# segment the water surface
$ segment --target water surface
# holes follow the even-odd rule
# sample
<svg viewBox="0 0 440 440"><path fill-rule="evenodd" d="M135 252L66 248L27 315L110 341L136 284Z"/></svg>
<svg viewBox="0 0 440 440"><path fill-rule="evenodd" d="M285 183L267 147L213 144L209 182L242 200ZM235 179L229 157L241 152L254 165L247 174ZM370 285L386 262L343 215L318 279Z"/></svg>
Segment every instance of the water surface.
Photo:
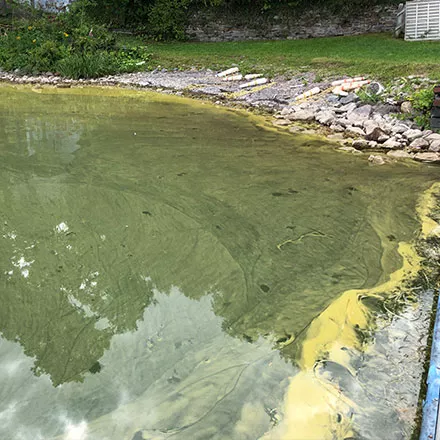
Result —
<svg viewBox="0 0 440 440"><path fill-rule="evenodd" d="M439 176L438 168L403 162L383 167L370 166L365 158L335 152L322 140L289 136L258 125L254 119L205 104L142 93L111 90L38 90L1 87L0 92L0 337L0 438L7 440L64 439L110 440L154 438L201 439L255 439L267 433L281 420L284 395L290 379L298 370L296 363L302 346L299 342L312 321L346 290L368 288L384 282L402 263L397 244L413 241L419 227L415 211L418 196Z"/></svg>

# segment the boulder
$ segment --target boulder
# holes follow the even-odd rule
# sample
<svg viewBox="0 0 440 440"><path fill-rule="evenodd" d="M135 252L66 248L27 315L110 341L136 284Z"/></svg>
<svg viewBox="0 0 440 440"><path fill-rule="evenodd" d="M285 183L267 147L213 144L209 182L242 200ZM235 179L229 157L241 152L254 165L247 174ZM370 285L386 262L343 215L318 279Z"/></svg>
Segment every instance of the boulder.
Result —
<svg viewBox="0 0 440 440"><path fill-rule="evenodd" d="M294 110L293 111L292 107L284 107L281 111L280 115L285 116L291 114Z"/></svg>
<svg viewBox="0 0 440 440"><path fill-rule="evenodd" d="M417 153L414 155L414 159L423 162L427 162L431 163L436 162L440 162L440 153L434 152L423 152L421 153Z"/></svg>
<svg viewBox="0 0 440 440"><path fill-rule="evenodd" d="M338 148L338 150L349 152L353 154L363 154L362 152L351 146L346 146Z"/></svg>
<svg viewBox="0 0 440 440"><path fill-rule="evenodd" d="M368 144L369 148L376 148L378 144L378 142L374 141L369 141Z"/></svg>
<svg viewBox="0 0 440 440"><path fill-rule="evenodd" d="M327 136L327 139L337 141L343 141L344 139L344 137L342 133L334 133L336 134L331 134Z"/></svg>
<svg viewBox="0 0 440 440"><path fill-rule="evenodd" d="M364 120L363 127L367 136L376 128L379 128L379 124L377 122L370 119Z"/></svg>
<svg viewBox="0 0 440 440"><path fill-rule="evenodd" d="M340 99L340 103L343 105L355 102L357 102L359 99L357 95L353 93L349 93L348 95Z"/></svg>
<svg viewBox="0 0 440 440"><path fill-rule="evenodd" d="M291 124L291 121L283 119L277 119L272 122L274 126L287 126Z"/></svg>
<svg viewBox="0 0 440 440"><path fill-rule="evenodd" d="M372 112L372 106L367 104L359 107L353 110L351 113L357 115L357 116L362 118L365 119L369 118Z"/></svg>
<svg viewBox="0 0 440 440"><path fill-rule="evenodd" d="M338 118L335 122L335 124L337 124L345 128L349 126L351 126L350 125L349 121L345 118Z"/></svg>
<svg viewBox="0 0 440 440"><path fill-rule="evenodd" d="M372 109L371 105L366 105L359 107L350 112L347 113L347 118L350 124L354 126L361 127L362 127L365 121L365 120L369 119Z"/></svg>
<svg viewBox="0 0 440 440"><path fill-rule="evenodd" d="M428 148L430 144L428 143L430 142L423 138L417 138L411 142L409 146L410 150L420 150Z"/></svg>
<svg viewBox="0 0 440 440"><path fill-rule="evenodd" d="M418 138L422 137L423 136L423 132L421 130L417 129L409 129L403 133L403 137L404 136L411 142Z"/></svg>
<svg viewBox="0 0 440 440"><path fill-rule="evenodd" d="M440 150L440 140L434 140L436 141L432 141L429 147L429 151L435 152L439 152Z"/></svg>
<svg viewBox="0 0 440 440"><path fill-rule="evenodd" d="M393 149L397 149L401 147L401 144L393 137L385 141L382 145L385 148Z"/></svg>
<svg viewBox="0 0 440 440"><path fill-rule="evenodd" d="M391 137L385 134L381 135L377 140L378 143L383 143L389 140L390 138Z"/></svg>
<svg viewBox="0 0 440 440"><path fill-rule="evenodd" d="M348 135L353 136L365 136L365 132L360 128L358 127L348 126L345 131Z"/></svg>
<svg viewBox="0 0 440 440"><path fill-rule="evenodd" d="M335 109L336 113L342 113L351 112L357 108L357 106L354 102L347 104Z"/></svg>
<svg viewBox="0 0 440 440"><path fill-rule="evenodd" d="M299 133L304 131L304 128L297 125L292 125L294 126L290 126L288 130L290 131L288 132L295 133Z"/></svg>
<svg viewBox="0 0 440 440"><path fill-rule="evenodd" d="M287 119L291 121L299 121L310 122L314 121L315 117L315 115L313 111L307 110L299 110L286 116Z"/></svg>
<svg viewBox="0 0 440 440"><path fill-rule="evenodd" d="M316 114L315 117L316 121L323 125L331 125L335 120L335 115L333 112L324 110Z"/></svg>
<svg viewBox="0 0 440 440"><path fill-rule="evenodd" d="M386 163L386 159L382 156L378 155L370 155L368 158L368 160L371 164L376 165L383 165Z"/></svg>
<svg viewBox="0 0 440 440"><path fill-rule="evenodd" d="M367 140L361 139L357 139L352 142L352 147L356 148L357 149L364 149L369 147L369 143Z"/></svg>
<svg viewBox="0 0 440 440"><path fill-rule="evenodd" d="M326 97L326 101L332 105L339 105L339 97L338 95L330 94Z"/></svg>
<svg viewBox="0 0 440 440"><path fill-rule="evenodd" d="M391 113L396 113L399 111L399 107L395 105L386 103L379 103L374 106L374 112L379 114L380 115L387 115Z"/></svg>
<svg viewBox="0 0 440 440"><path fill-rule="evenodd" d="M409 130L409 127L403 124L399 123L398 124L392 125L391 126L391 132L394 134L398 133L400 134L404 133Z"/></svg>
<svg viewBox="0 0 440 440"><path fill-rule="evenodd" d="M335 132L340 133L345 131L345 128L342 126L336 123L333 123L330 127L331 130Z"/></svg>
<svg viewBox="0 0 440 440"><path fill-rule="evenodd" d="M376 126L373 130L367 131L366 129L366 139L369 140L376 141L376 143L380 139L387 138L384 140L387 140L389 136L384 133L380 127Z"/></svg>
<svg viewBox="0 0 440 440"><path fill-rule="evenodd" d="M426 137L427 140L431 142L434 141L439 141L440 139L440 134L438 133L433 133L427 136Z"/></svg>
<svg viewBox="0 0 440 440"><path fill-rule="evenodd" d="M414 155L409 154L408 152L400 150L392 150L387 153L387 156L394 158L410 158Z"/></svg>

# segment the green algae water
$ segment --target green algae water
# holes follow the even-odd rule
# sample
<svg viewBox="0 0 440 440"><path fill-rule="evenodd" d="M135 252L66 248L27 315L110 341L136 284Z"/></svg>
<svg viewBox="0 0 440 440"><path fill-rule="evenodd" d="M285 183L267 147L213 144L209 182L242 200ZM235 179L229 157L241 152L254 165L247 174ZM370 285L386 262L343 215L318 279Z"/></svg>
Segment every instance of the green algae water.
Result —
<svg viewBox="0 0 440 440"><path fill-rule="evenodd" d="M0 92L0 438L6 440L256 439L268 434L283 420L283 400L291 378L297 374L302 340L311 323L348 289L368 289L384 282L403 264L398 243L413 241L420 228L415 209L419 196L440 176L439 168L403 162L381 167L369 165L366 158L334 152L323 140L289 136L269 129L251 118L202 103L144 93L113 90L36 90L3 86Z"/></svg>

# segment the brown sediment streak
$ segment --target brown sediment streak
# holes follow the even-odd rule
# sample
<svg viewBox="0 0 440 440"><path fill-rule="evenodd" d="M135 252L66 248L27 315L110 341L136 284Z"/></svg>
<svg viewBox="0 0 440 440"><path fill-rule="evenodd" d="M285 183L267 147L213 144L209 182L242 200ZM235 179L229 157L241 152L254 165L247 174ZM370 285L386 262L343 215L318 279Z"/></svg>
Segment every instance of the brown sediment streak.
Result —
<svg viewBox="0 0 440 440"><path fill-rule="evenodd" d="M350 358L349 349L362 350L362 345L357 332L371 328L374 324L372 312L362 303L362 298L371 297L384 298L402 284L415 278L420 270L422 258L417 254L414 244L400 242L398 250L403 260L402 267L391 274L388 281L371 289L354 290L346 291L311 323L302 347L302 353L299 363L301 371L292 378L285 398L284 417L282 423L264 436L264 440L310 440L343 439L352 435L351 418L356 409L356 404L348 399L335 383L326 381L324 376L316 375L316 369L323 360L335 362L350 370ZM440 193L440 184L436 183L421 196L417 208L418 215L421 225L421 239L440 233L440 225L429 216L436 206L436 198Z"/></svg>

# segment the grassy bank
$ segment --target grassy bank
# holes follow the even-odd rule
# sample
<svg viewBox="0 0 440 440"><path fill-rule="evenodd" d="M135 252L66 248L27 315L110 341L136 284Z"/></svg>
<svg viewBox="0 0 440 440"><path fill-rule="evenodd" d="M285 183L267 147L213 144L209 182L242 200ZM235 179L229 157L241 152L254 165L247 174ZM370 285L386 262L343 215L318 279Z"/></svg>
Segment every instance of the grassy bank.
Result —
<svg viewBox="0 0 440 440"><path fill-rule="evenodd" d="M440 42L407 42L381 34L374 34L352 37L319 38L304 40L256 41L217 43L153 43L148 46L153 55L151 62L166 68L175 68L206 67L218 69L237 64L244 71L260 71L266 74L291 74L303 71L314 71L323 76L335 74L362 75L370 75L383 80L414 74L425 74L435 79L440 78L440 65L438 58Z"/></svg>

